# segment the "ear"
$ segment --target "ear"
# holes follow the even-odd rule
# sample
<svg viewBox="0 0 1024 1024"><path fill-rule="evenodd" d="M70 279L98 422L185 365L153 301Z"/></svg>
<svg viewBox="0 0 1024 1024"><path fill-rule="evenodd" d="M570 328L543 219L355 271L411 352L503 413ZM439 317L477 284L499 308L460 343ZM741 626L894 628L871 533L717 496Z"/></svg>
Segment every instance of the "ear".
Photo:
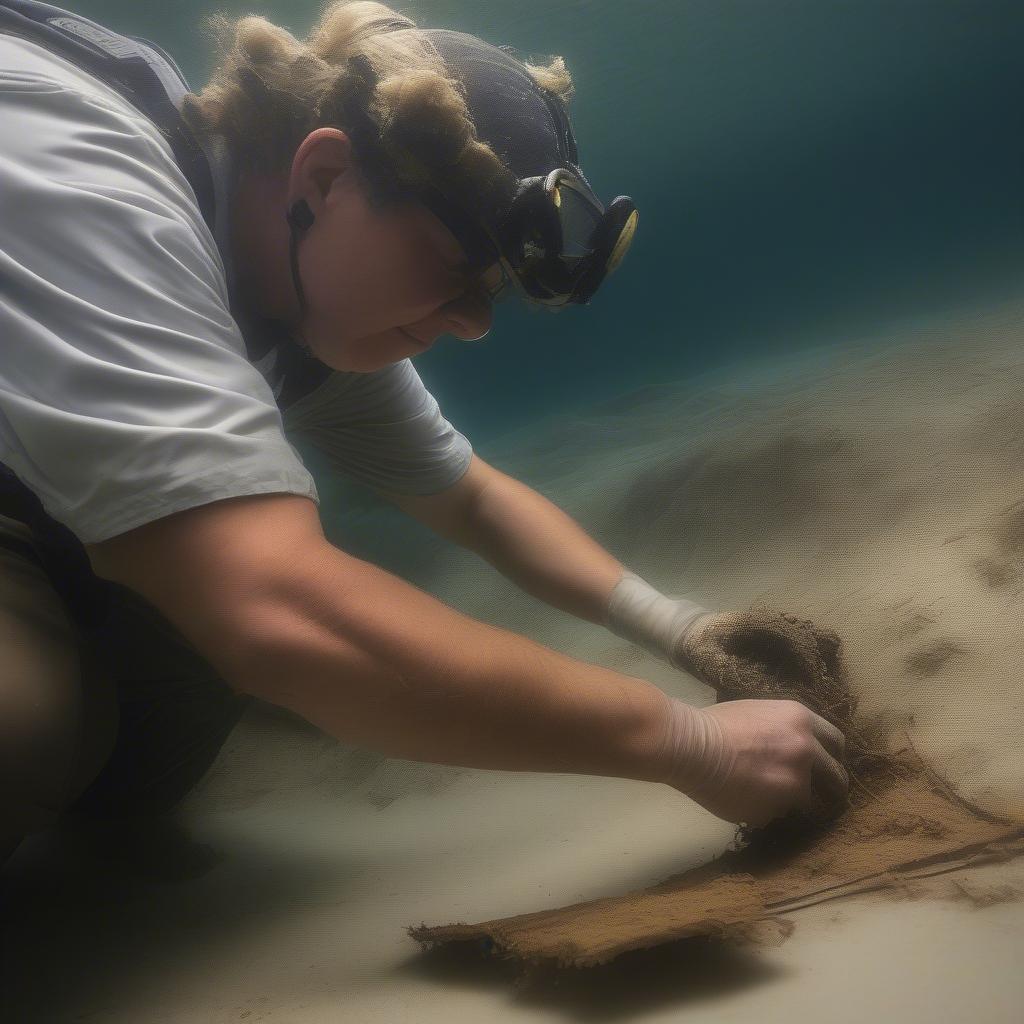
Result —
<svg viewBox="0 0 1024 1024"><path fill-rule="evenodd" d="M338 177L355 171L350 138L342 131L331 126L314 129L299 145L293 158L288 187L288 204L290 209L300 198L306 200L314 216L318 213L327 195Z"/></svg>

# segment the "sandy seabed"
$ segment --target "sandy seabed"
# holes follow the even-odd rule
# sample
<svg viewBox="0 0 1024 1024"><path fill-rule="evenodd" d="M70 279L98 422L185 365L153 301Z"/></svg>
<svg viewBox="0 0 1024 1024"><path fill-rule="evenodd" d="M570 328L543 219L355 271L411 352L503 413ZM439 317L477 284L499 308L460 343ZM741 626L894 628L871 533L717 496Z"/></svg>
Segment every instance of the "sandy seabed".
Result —
<svg viewBox="0 0 1024 1024"><path fill-rule="evenodd" d="M901 842L942 841L954 822L1008 837L1024 818L1024 629L1024 296L996 306L904 322L866 338L829 338L830 346L630 393L576 416L543 421L480 453L557 502L624 563L663 591L727 610L768 603L839 631L862 715L894 714L902 727L894 739L928 769L888 812L880 791L870 827L890 838L894 855L881 885L826 892L828 874L865 881L877 863L859 864L858 822L851 818L803 858L803 900L766 864L732 863L735 829L666 787L588 776L493 772L389 759L336 742L289 714L258 704L247 713L210 772L167 828L120 835L53 832L31 838L5 869L3 1019L21 1022L288 1022L619 1020L699 1021L887 1020L1000 1024L1023 1019L1024 858L1015 843L984 835L1004 856L979 860L976 846L927 864L900 857ZM635 927L641 889L664 898L674 885L683 917L694 910L674 881L684 877L723 889L702 889L758 930L686 937L523 981L518 961L485 954L477 942L424 946L409 934L410 926L508 921L580 904L636 902L623 927ZM642 678L702 707L714 692L604 630L536 602L471 554L421 536L409 553L407 579L462 611L577 657Z"/></svg>

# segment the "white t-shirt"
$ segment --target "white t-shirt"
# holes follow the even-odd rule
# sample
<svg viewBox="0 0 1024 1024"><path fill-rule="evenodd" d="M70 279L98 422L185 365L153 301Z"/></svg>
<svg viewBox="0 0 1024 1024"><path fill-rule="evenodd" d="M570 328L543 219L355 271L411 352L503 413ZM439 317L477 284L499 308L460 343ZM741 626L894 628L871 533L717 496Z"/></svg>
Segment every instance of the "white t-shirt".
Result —
<svg viewBox="0 0 1024 1024"><path fill-rule="evenodd" d="M371 486L401 493L430 494L455 484L471 463L472 445L445 419L408 359L368 374L333 371L322 384L282 413L276 400L281 384L273 350L253 365L227 302L226 150L211 149L218 203L215 235L211 234L166 140L147 119L111 88L32 41L0 34L0 449L0 458L38 495L47 513L67 526L83 543L95 543L178 511L234 496L276 492L299 493L319 502L316 485L286 433L304 435L326 452L333 467Z"/></svg>

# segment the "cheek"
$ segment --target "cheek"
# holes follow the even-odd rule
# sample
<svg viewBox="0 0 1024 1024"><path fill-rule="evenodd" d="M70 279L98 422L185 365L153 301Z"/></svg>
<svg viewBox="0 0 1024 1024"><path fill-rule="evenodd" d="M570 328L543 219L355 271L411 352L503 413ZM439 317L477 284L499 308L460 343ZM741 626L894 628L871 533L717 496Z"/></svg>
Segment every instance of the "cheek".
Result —
<svg viewBox="0 0 1024 1024"><path fill-rule="evenodd" d="M425 315L438 304L445 281L444 270L433 247L422 239L399 235L377 250L374 271L380 277L375 293L386 296L399 313L415 312L417 317Z"/></svg>
<svg viewBox="0 0 1024 1024"><path fill-rule="evenodd" d="M323 311L354 310L385 298L386 278L375 271L380 254L367 247L358 247L324 237L317 246L311 244L302 257L302 272L310 303Z"/></svg>
<svg viewBox="0 0 1024 1024"><path fill-rule="evenodd" d="M401 237L394 237L385 230L366 235L361 244L351 237L329 245L310 246L308 253L302 253L303 277L309 300L328 315L354 318L366 325L405 322L426 315L441 299L448 282L433 253Z"/></svg>

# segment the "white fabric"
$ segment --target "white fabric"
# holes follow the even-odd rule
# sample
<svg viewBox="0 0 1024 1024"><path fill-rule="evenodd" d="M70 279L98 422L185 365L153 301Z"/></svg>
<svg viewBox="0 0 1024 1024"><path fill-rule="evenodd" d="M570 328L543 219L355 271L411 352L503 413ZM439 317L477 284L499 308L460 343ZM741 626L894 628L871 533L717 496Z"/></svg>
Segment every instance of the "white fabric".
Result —
<svg viewBox="0 0 1024 1024"><path fill-rule="evenodd" d="M712 612L697 603L683 599L673 599L663 595L634 573L627 570L611 593L606 611L606 626L613 633L636 644L675 667L679 667L674 654L697 619Z"/></svg>
<svg viewBox="0 0 1024 1024"><path fill-rule="evenodd" d="M284 420L288 434L307 438L326 454L329 464L337 471L379 490L404 494L428 495L451 487L468 469L474 452L469 441L447 421L409 359L370 373L336 372L310 394L285 411Z"/></svg>
<svg viewBox="0 0 1024 1024"><path fill-rule="evenodd" d="M444 417L435 398L425 386L409 358L371 372L335 371L317 388L283 412L286 435L305 438L322 451L333 469L369 486L390 492L424 495L438 492L452 486L468 470L473 454L472 444ZM234 172L226 146L219 139L207 150L214 173L217 216L215 239L224 257L227 281L233 288L234 274L228 241L230 233L228 191ZM253 361L278 398L284 381L279 371L277 347Z"/></svg>
<svg viewBox="0 0 1024 1024"><path fill-rule="evenodd" d="M227 497L272 492L298 493L319 501L316 485L290 440L275 399L273 359L254 367L227 304L226 219L219 217L214 240L169 146L153 125L114 91L32 41L0 35L0 425L0 459L40 496L46 511L88 544L100 541L171 513ZM330 453L337 468L394 490L427 493L447 486L464 473L472 453L468 441L448 424L407 360L372 375L335 374L290 410L291 418ZM221 200L225 189L224 167L214 167ZM401 453L390 450L391 441L408 445ZM352 402L349 417L335 400Z"/></svg>

